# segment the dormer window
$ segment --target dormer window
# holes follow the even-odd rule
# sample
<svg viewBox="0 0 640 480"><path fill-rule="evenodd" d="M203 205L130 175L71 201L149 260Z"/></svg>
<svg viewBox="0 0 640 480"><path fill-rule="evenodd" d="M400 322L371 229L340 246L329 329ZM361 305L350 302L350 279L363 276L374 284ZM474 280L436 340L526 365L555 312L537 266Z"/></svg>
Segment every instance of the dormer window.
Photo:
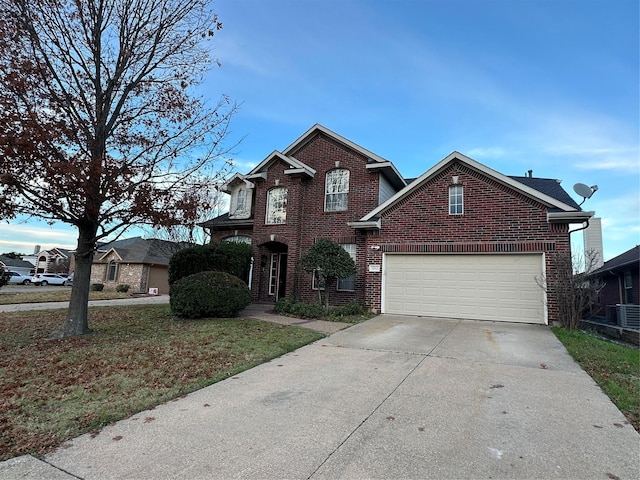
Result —
<svg viewBox="0 0 640 480"><path fill-rule="evenodd" d="M348 206L349 178L350 171L346 169L334 169L326 173L325 198L325 211L343 211L347 210Z"/></svg>
<svg viewBox="0 0 640 480"><path fill-rule="evenodd" d="M237 194L236 209L239 210L245 210L246 206L245 207L246 195L246 189L242 188L238 190Z"/></svg>
<svg viewBox="0 0 640 480"><path fill-rule="evenodd" d="M266 213L265 224L282 224L286 223L287 190L287 188L281 187L276 187L269 190L267 194L267 209Z"/></svg>
<svg viewBox="0 0 640 480"><path fill-rule="evenodd" d="M229 217L235 219L245 219L251 217L252 189L245 183L237 183L229 189L231 195L229 209Z"/></svg>
<svg viewBox="0 0 640 480"><path fill-rule="evenodd" d="M463 215L463 189L462 185L457 184L449 186L449 215Z"/></svg>

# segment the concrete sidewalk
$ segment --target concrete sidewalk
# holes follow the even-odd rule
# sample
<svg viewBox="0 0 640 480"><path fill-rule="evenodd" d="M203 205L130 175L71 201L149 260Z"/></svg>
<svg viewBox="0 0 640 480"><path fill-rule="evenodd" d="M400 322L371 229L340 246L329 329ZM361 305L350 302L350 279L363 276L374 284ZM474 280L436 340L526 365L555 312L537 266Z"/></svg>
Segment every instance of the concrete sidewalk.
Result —
<svg viewBox="0 0 640 480"><path fill-rule="evenodd" d="M638 478L640 436L586 373L576 365L549 329L544 326L381 315L190 395L106 427L98 436L83 435L40 460L25 456L0 464L0 478L169 479L254 478L258 479L413 478L527 478Z"/></svg>

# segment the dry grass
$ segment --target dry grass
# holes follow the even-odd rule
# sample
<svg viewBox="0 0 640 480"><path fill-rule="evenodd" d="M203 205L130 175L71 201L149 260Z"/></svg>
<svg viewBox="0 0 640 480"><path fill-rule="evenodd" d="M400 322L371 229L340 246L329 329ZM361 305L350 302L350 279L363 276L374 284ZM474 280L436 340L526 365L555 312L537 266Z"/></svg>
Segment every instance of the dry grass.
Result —
<svg viewBox="0 0 640 480"><path fill-rule="evenodd" d="M0 313L0 461L24 454L42 455L69 439L84 433L95 431L103 426L228 377L321 338L322 334L300 328L243 319L206 319L194 321L177 320L172 317L168 305L91 308L89 323L95 334L65 340L47 340L50 333L59 327L65 317L66 310L58 310Z"/></svg>
<svg viewBox="0 0 640 480"><path fill-rule="evenodd" d="M0 305L13 304L33 303L54 302L64 302L70 300L71 289L67 287L60 287L60 290L49 290L39 291L37 286L28 287L29 292L12 293L0 291ZM127 293L123 293L112 291L90 291L89 300L105 300L127 298L131 295Z"/></svg>

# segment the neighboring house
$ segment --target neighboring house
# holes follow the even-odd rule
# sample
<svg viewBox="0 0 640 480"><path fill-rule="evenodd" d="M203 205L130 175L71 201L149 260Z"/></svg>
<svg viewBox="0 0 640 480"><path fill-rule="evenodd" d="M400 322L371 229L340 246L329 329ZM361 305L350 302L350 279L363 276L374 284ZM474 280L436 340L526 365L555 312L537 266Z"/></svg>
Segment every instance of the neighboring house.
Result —
<svg viewBox="0 0 640 480"><path fill-rule="evenodd" d="M640 305L640 246L636 246L606 262L599 268L589 274L589 278L601 281L603 286L599 294L596 315L606 317L614 323L626 323L624 318L622 322L616 317L626 311L637 311L637 308L619 310L616 305Z"/></svg>
<svg viewBox="0 0 640 480"><path fill-rule="evenodd" d="M22 274L26 275L30 275L34 273L34 266L30 262L20 259L15 259L4 255L0 255L0 266L3 266L5 270L12 271Z"/></svg>
<svg viewBox="0 0 640 480"><path fill-rule="evenodd" d="M71 264L74 251L61 248L55 248L48 250L40 250L40 246L36 246L34 253L23 257L23 260L33 264L35 274L36 273L61 273L66 274L70 273Z"/></svg>
<svg viewBox="0 0 640 480"><path fill-rule="evenodd" d="M555 255L570 253L569 224L586 222L594 213L582 211L555 179L507 176L455 151L409 184L391 162L317 124L282 152L274 151L246 175L236 174L222 189L230 195L230 212L202 224L213 240L245 241L253 246L254 260L251 289L254 301L275 301L285 295L312 301L318 297L314 277L296 268L298 260L318 238L328 238L342 245L356 261L357 274L339 281L331 299L340 304L356 300L381 313L543 323L554 319L557 311L553 284L548 284L546 293L539 285L553 271Z"/></svg>
<svg viewBox="0 0 640 480"><path fill-rule="evenodd" d="M105 283L105 290L115 290L118 285L129 285L131 293L147 293L152 289L157 289L157 293L165 294L169 293L168 278L168 266L171 255L187 245L156 239L144 239L137 237L133 239L125 239L100 246L94 258L91 274L91 283Z"/></svg>

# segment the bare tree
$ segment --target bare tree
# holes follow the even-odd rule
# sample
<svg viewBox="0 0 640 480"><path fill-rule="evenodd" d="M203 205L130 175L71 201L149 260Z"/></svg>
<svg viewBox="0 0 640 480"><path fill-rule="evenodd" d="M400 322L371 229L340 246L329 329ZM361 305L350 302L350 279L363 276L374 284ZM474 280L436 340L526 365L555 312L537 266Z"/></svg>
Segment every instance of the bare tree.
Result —
<svg viewBox="0 0 640 480"><path fill-rule="evenodd" d="M208 208L202 208L196 214L195 222L188 224L179 224L150 226L145 229L149 237L165 240L179 244L203 245L207 243L210 238L206 230L200 226L200 224L220 214L224 208L224 199L219 189L226 177L223 173L230 173L233 165L230 161L227 169L221 171L219 177L221 181L208 190L209 197L207 203Z"/></svg>
<svg viewBox="0 0 640 480"><path fill-rule="evenodd" d="M555 257L552 270L547 276L538 279L538 283L547 293L554 296L558 310L558 320L561 326L572 331L579 328L581 320L592 315L596 304L598 294L604 285L600 280L589 278L589 274L594 271L598 260L597 252L589 251L584 253L584 257L567 254L560 254ZM554 285L553 293L547 290L548 283Z"/></svg>
<svg viewBox="0 0 640 480"><path fill-rule="evenodd" d="M194 90L211 64L208 42L222 25L210 9L208 0L0 0L0 206L0 219L29 214L49 221L73 224L78 230L74 281L68 313L60 333L63 337L89 333L87 317L91 266L97 241L122 232L132 225L194 225L199 211L206 209L229 149L224 146L230 118L237 108L225 95L211 107Z"/></svg>

